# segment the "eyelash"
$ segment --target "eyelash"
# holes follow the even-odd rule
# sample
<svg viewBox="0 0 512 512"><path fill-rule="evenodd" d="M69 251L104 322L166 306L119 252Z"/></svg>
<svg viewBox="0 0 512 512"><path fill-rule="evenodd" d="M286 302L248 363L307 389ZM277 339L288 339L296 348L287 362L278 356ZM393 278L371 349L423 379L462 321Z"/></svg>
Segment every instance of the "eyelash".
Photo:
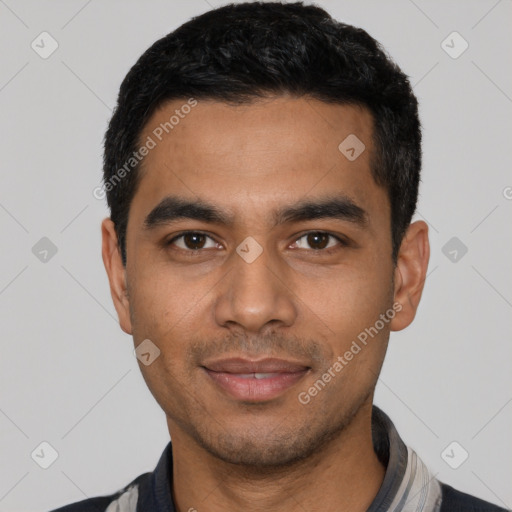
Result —
<svg viewBox="0 0 512 512"><path fill-rule="evenodd" d="M329 232L321 231L316 231L309 231L296 238L293 243L295 243L299 240L311 234L326 235L336 240L339 244L334 247L331 247L327 249L308 249L308 252L311 252L319 254L331 254L343 247L349 246L348 242L342 238ZM166 243L166 246L170 246L177 240L189 234L194 234L203 235L212 240L215 241L211 236L206 233L199 231L185 231L175 236ZM181 251L188 256L194 256L199 254L204 249L187 249L177 248L177 250Z"/></svg>

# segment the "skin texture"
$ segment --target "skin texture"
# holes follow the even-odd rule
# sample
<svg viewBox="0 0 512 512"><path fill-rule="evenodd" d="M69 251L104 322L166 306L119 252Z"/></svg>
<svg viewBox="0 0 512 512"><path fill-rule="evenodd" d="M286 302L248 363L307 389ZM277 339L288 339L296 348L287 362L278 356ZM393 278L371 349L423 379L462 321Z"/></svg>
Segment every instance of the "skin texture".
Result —
<svg viewBox="0 0 512 512"><path fill-rule="evenodd" d="M369 112L361 107L327 104L313 99L278 96L239 107L202 99L145 158L140 182L131 206L127 231L127 266L123 267L112 220L102 222L103 257L122 330L132 335L136 346L147 338L160 348L161 354L150 366L139 365L147 385L166 415L173 446L173 495L179 510L311 511L366 510L377 493L386 471L374 454L371 436L371 410L374 388L385 356L390 330L401 330L413 321L421 296L429 258L428 227L422 220L410 224L395 267L391 257L390 203L386 191L375 183L370 172L373 121ZM245 402L232 398L215 385L201 366L207 359L227 357L276 357L300 362L310 368L300 381L274 399L261 403ZM328 218L273 225L271 211L306 199L315 200L340 193L348 197L368 213L368 222L364 226L345 220ZM185 219L144 230L144 219L162 199L171 194L188 199L208 201L234 217L232 226ZM299 393L308 390L366 329L395 304L401 309L307 405L298 400ZM175 100L162 105L149 120L139 140L145 140L160 123L165 121L187 101ZM367 147L355 161L349 161L337 148L349 134L355 134ZM252 263L245 261L235 250L249 236L264 250ZM184 238L167 243L185 231L199 231L208 237L187 243ZM316 240L304 236L319 230L347 240L346 246L332 238Z"/></svg>

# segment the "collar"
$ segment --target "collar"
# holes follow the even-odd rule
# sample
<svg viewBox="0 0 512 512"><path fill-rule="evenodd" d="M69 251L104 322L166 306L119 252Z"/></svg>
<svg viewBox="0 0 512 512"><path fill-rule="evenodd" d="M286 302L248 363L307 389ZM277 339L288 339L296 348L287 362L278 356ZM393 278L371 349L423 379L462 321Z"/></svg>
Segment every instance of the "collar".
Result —
<svg viewBox="0 0 512 512"><path fill-rule="evenodd" d="M367 512L391 511L396 512L438 512L442 501L442 493L440 483L430 472L424 463L412 449L404 444L390 418L380 409L374 405L372 411L372 435L375 452L386 468L385 476L378 493Z"/></svg>

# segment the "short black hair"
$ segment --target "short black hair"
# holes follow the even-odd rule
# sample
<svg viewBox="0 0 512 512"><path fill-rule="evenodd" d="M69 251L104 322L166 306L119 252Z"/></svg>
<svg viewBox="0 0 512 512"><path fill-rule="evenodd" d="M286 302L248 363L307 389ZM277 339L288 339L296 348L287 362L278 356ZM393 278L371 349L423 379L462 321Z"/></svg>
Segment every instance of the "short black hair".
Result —
<svg viewBox="0 0 512 512"><path fill-rule="evenodd" d="M126 266L126 232L130 205L137 189L140 165L133 155L141 147L140 135L152 113L166 101L182 98L211 99L231 104L248 104L256 99L281 95L304 96L330 103L362 106L370 111L374 122L373 135L374 152L371 163L372 175L376 183L387 190L391 207L392 258L395 262L404 235L416 209L421 163L421 133L417 100L407 77L387 54L383 47L364 30L335 20L322 8L302 3L247 2L225 5L193 18L153 44L136 62L121 84L116 107L105 135L103 182L123 261Z"/></svg>

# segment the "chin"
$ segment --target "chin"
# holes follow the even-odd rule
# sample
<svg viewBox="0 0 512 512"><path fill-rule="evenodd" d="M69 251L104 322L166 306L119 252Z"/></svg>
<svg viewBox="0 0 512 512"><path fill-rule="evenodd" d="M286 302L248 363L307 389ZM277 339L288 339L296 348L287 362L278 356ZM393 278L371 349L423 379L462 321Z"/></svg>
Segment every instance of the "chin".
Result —
<svg viewBox="0 0 512 512"><path fill-rule="evenodd" d="M205 432L195 431L191 433L196 441L202 448L213 456L227 463L239 466L244 466L252 471L286 468L296 465L316 454L328 445L330 441L339 436L345 427L345 423L333 425L329 428L324 424L315 426L308 422L301 427L295 426L286 428L281 425L267 425L266 427L249 429L245 428L239 431Z"/></svg>

